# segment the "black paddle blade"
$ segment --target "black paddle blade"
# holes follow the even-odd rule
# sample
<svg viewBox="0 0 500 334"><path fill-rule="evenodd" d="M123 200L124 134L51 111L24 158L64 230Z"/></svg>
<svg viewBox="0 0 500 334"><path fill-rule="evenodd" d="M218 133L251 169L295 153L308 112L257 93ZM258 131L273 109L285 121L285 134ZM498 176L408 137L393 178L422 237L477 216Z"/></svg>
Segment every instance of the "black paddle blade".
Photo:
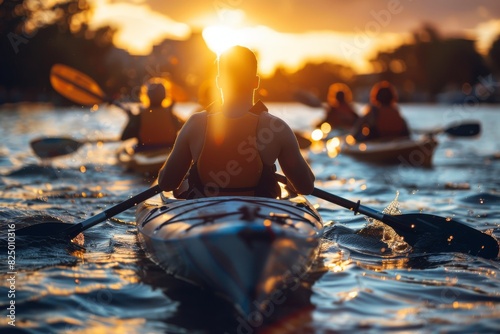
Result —
<svg viewBox="0 0 500 334"><path fill-rule="evenodd" d="M383 222L394 228L397 233L404 237L405 241L413 247L418 252L459 252L490 259L498 258L499 252L499 245L497 241L494 237L470 227L451 218L445 218L433 215L416 213L418 214L406 214L394 216L389 216L385 215Z"/></svg>
<svg viewBox="0 0 500 334"><path fill-rule="evenodd" d="M481 130L481 126L480 123L476 122L471 122L469 123L465 123L461 124L453 125L447 128L445 131L448 135L460 137L468 137L475 136L479 134Z"/></svg>
<svg viewBox="0 0 500 334"><path fill-rule="evenodd" d="M41 158L52 158L69 154L74 152L78 150L84 143L77 141L70 138L63 138L41 138L35 139L30 142L30 145L33 150L35 154Z"/></svg>
<svg viewBox="0 0 500 334"><path fill-rule="evenodd" d="M21 236L21 237L25 236L30 237L53 237L68 238L67 230L70 230L73 224L62 223L56 222L50 222L44 223L36 224L22 228L16 231L16 236Z"/></svg>
<svg viewBox="0 0 500 334"><path fill-rule="evenodd" d="M351 210L362 214L380 221L394 229L396 233L404 238L406 242L418 252L430 253L439 252L459 252L491 259L499 256L499 244L495 238L491 236L450 218L445 218L433 215L417 213L413 214L406 214L393 216L385 214L354 202L329 193L320 189L314 188L313 195ZM286 183L286 178L280 174L275 174L279 182Z"/></svg>

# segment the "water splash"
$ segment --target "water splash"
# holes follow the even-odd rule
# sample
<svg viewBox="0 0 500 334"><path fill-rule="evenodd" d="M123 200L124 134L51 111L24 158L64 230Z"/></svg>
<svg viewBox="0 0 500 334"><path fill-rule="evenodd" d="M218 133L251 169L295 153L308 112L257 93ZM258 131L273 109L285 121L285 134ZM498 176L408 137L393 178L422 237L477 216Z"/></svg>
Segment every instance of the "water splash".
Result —
<svg viewBox="0 0 500 334"><path fill-rule="evenodd" d="M395 253L399 254L403 254L407 253L411 250L411 246L405 242L403 237L399 236L396 231L382 222L373 218L365 217L369 224L359 232L357 233L360 234L373 236L377 235L382 241L386 243L391 250ZM399 191L396 191L396 196L382 212L385 214L394 215L401 215L402 213L399 207L398 196L399 198Z"/></svg>

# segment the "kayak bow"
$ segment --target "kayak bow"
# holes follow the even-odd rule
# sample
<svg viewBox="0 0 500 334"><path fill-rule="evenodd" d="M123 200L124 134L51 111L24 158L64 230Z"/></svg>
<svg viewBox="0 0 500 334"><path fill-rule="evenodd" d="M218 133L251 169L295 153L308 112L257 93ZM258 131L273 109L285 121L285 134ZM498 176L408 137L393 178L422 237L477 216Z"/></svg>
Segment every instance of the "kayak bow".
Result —
<svg viewBox="0 0 500 334"><path fill-rule="evenodd" d="M301 197L285 200L251 197L231 197L227 196L187 200L176 200L163 197L154 201L149 201L139 206L136 215L140 242L153 261L167 272L181 279L211 290L233 303L242 314L248 314L254 310L264 307L273 297L273 293L302 277L314 260L317 254L323 229L321 217L308 201Z"/></svg>

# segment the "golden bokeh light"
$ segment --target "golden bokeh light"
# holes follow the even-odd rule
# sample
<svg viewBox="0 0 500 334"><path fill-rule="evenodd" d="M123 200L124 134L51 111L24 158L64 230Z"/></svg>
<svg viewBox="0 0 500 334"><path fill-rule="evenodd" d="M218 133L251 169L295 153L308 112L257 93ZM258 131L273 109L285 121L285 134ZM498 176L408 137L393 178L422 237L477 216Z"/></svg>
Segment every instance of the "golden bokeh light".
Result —
<svg viewBox="0 0 500 334"><path fill-rule="evenodd" d="M327 134L331 132L332 128L330 124L326 122L325 122L321 124L320 128L323 133Z"/></svg>
<svg viewBox="0 0 500 334"><path fill-rule="evenodd" d="M312 131L311 135L311 139L315 141L318 141L322 139L324 134L323 135L323 131L320 129L316 129Z"/></svg>
<svg viewBox="0 0 500 334"><path fill-rule="evenodd" d="M334 137L326 142L326 145L328 156L332 158L336 157L339 153L341 149L340 148L341 141L340 140L338 137Z"/></svg>
<svg viewBox="0 0 500 334"><path fill-rule="evenodd" d="M348 145L354 145L356 142L355 138L351 135L347 135L349 136L346 136L345 141Z"/></svg>

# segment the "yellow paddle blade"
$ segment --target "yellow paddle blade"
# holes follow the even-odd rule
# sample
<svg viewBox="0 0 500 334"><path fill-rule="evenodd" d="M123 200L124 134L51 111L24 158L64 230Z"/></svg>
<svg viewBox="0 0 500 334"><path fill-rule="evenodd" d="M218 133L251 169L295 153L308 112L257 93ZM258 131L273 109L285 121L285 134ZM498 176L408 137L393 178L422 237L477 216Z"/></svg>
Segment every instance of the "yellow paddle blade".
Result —
<svg viewBox="0 0 500 334"><path fill-rule="evenodd" d="M50 81L54 89L63 96L72 101L79 104L86 105L100 104L106 101L107 97L97 83L91 78L75 69L65 65L59 64L54 64L50 73Z"/></svg>

